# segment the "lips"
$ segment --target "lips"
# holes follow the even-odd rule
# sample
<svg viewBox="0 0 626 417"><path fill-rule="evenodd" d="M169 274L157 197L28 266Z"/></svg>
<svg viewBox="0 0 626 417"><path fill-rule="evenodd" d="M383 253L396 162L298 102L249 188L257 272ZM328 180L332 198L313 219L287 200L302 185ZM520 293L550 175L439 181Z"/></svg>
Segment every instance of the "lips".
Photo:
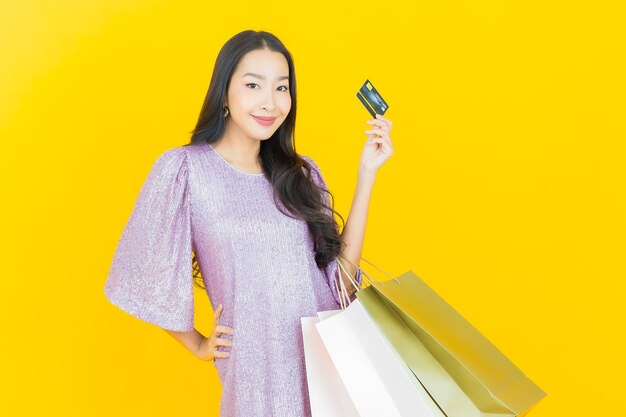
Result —
<svg viewBox="0 0 626 417"><path fill-rule="evenodd" d="M252 115L253 118L260 124L265 126L269 126L273 124L276 119L275 117L266 117L256 116Z"/></svg>
<svg viewBox="0 0 626 417"><path fill-rule="evenodd" d="M268 117L256 116L254 115L252 116L260 120L268 122L273 121L277 118L273 117Z"/></svg>

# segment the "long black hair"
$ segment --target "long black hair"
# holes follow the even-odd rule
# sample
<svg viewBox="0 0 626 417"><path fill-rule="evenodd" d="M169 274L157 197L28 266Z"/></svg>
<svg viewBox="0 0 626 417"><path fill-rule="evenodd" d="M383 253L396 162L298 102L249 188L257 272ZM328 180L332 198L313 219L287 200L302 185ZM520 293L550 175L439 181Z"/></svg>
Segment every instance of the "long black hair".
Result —
<svg viewBox="0 0 626 417"><path fill-rule="evenodd" d="M333 214L336 213L344 226L345 220L334 208L334 197L330 191L317 186L311 177L314 167L296 153L295 140L296 103L296 80L292 55L275 35L265 31L246 30L235 35L224 44L217 57L209 87L190 141L186 146L204 142L212 144L222 138L226 129L226 119L224 115L224 104L232 74L240 61L246 53L259 49L266 49L283 54L287 61L289 69L289 89L291 97L291 108L285 120L273 135L260 143L259 160L265 175L274 188L274 201L278 198L287 211L281 209L281 204L276 204L279 210L290 217L307 221L311 233L313 237L316 264L321 268L326 266L340 254L341 244L338 225ZM193 276L195 284L204 289L196 256L192 253ZM330 205L326 205L323 193L328 193Z"/></svg>

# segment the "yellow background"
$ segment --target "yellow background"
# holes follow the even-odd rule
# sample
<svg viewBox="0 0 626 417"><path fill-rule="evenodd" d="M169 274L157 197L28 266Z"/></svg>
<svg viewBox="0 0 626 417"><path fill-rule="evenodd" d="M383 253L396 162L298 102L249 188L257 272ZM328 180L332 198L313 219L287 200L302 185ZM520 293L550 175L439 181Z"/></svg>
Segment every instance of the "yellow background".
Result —
<svg viewBox="0 0 626 417"><path fill-rule="evenodd" d="M0 16L0 175L3 193L1 254L2 380L1 416L126 416L217 415L221 389L213 365L197 360L165 332L123 313L107 301L102 291L114 249L139 189L156 157L166 149L186 143L201 106L219 48L234 34L248 28L276 33L294 55L298 85L297 151L318 161L344 218L348 214L369 115L354 95L367 77L388 101L395 155L380 170L373 194L363 256L397 276L410 268L425 280L549 394L530 414L535 417L613 415L623 409L623 342L626 215L624 160L626 156L624 10L619 1L554 1L328 2L56 1L3 1ZM212 329L212 310L204 293L196 292L196 327L206 335Z"/></svg>

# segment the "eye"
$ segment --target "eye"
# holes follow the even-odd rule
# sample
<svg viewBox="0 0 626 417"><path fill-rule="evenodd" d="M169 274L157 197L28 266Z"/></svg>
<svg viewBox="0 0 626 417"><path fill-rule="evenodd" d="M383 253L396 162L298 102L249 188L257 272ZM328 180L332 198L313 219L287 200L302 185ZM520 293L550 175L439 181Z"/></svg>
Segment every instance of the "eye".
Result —
<svg viewBox="0 0 626 417"><path fill-rule="evenodd" d="M284 92L288 91L288 87L283 85L284 86L281 86L278 88L283 87L286 89L282 90Z"/></svg>
<svg viewBox="0 0 626 417"><path fill-rule="evenodd" d="M247 86L254 85L259 85L255 83L249 83L245 85Z"/></svg>

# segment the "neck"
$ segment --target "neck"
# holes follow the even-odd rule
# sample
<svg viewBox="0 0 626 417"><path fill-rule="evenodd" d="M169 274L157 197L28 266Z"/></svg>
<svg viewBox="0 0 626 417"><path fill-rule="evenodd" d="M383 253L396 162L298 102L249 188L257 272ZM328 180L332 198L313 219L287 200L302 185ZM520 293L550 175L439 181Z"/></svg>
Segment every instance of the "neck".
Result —
<svg viewBox="0 0 626 417"><path fill-rule="evenodd" d="M256 171L260 170L259 154L260 150L260 140L248 138L243 135L233 132L227 128L227 131L219 141L213 144L214 149L219 150L221 155L232 164L242 167L250 171Z"/></svg>

